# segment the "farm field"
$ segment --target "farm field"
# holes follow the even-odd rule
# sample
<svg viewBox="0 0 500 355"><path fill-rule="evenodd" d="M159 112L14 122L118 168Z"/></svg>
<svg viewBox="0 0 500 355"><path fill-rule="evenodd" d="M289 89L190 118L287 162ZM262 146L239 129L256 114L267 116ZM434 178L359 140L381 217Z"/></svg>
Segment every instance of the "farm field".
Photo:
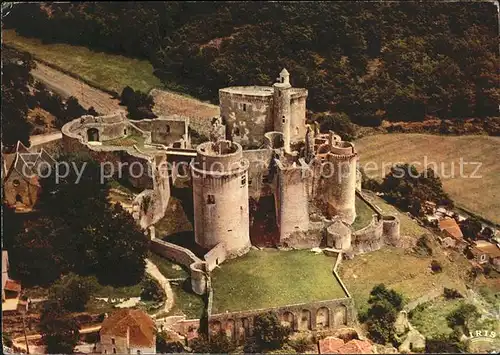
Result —
<svg viewBox="0 0 500 355"><path fill-rule="evenodd" d="M409 163L414 162L420 170L426 161L428 166L436 162L445 190L459 207L463 207L495 223L500 223L500 165L497 160L500 155L500 137L484 136L443 136L424 134L384 134L363 137L355 142L360 158L360 167L368 167L368 175L373 178L381 178L384 174L383 164L385 164L385 175L389 170L389 166L398 162ZM482 164L474 176L481 176L481 178L472 178L477 162ZM462 177L460 177L460 159L463 159L464 165ZM375 163L378 168L375 170L371 170ZM451 177L454 168L455 177Z"/></svg>
<svg viewBox="0 0 500 355"><path fill-rule="evenodd" d="M39 58L72 73L77 74L92 83L97 87L102 88L120 93L125 86L129 86L136 90L147 92L155 87L162 87L161 81L157 77L153 75L153 66L146 60L141 60L123 56L93 51L81 46L76 46L65 44L44 44L38 39L27 38L19 35L13 30L2 30L3 42L21 51L25 51L34 55L35 59Z"/></svg>
<svg viewBox="0 0 500 355"><path fill-rule="evenodd" d="M253 309L261 309L287 305L347 297L341 286L334 276L332 270L336 258L320 254L315 254L309 250L289 251L279 251L275 249L264 249L262 250L252 250L246 255L236 259L226 261L212 272L212 284L214 292L212 314L222 313L228 311L239 311Z"/></svg>

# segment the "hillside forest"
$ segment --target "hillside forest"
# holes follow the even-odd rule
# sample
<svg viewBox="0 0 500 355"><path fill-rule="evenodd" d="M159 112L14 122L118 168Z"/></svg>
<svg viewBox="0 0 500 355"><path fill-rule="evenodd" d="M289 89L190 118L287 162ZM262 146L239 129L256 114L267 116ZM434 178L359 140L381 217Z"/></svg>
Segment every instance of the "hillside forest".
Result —
<svg viewBox="0 0 500 355"><path fill-rule="evenodd" d="M14 28L20 35L39 38L44 41L82 45L95 50L148 59L154 66L156 75L169 87L217 103L219 88L232 85L270 85L284 66L290 71L293 86L309 88L308 108L315 112L334 112L346 114L352 122L366 126L379 126L383 120L398 122L416 122L431 118L458 120L499 116L499 70L497 9L493 3L485 2L452 3L446 2L146 2L87 2L83 3L32 3L14 7L4 21L5 28Z"/></svg>

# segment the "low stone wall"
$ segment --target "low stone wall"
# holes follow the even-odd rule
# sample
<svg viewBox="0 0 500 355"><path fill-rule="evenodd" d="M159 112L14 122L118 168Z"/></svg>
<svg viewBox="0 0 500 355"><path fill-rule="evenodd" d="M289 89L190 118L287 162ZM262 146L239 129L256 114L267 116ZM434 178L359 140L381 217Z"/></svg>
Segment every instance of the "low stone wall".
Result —
<svg viewBox="0 0 500 355"><path fill-rule="evenodd" d="M167 242L157 238L151 238L151 250L157 254L162 256L183 266L189 268L192 263L198 263L204 261L199 258L192 252L188 249L182 247L172 243Z"/></svg>
<svg viewBox="0 0 500 355"><path fill-rule="evenodd" d="M219 243L217 245L204 255L204 259L207 264L208 270L211 271L217 266L223 263L226 259L227 254L226 252L226 248L224 243Z"/></svg>
<svg viewBox="0 0 500 355"><path fill-rule="evenodd" d="M179 246L175 244L166 242L160 239L153 237L152 236L150 249L157 254L162 256L187 268L190 270L191 283L191 287L194 292L199 295L202 295L206 293L210 290L209 283L210 278L207 264L188 249Z"/></svg>
<svg viewBox="0 0 500 355"><path fill-rule="evenodd" d="M372 220L369 225L353 233L351 243L353 253L356 254L377 250L381 248L384 244L383 231L383 221L378 215L374 214Z"/></svg>

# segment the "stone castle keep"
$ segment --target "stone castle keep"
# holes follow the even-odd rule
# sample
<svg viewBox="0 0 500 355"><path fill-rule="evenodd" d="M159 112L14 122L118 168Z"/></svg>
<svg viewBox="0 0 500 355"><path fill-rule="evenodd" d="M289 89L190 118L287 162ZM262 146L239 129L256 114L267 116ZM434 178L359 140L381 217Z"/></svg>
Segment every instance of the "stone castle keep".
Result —
<svg viewBox="0 0 500 355"><path fill-rule="evenodd" d="M210 324L230 330L234 336L252 333L252 318L261 310L215 314L211 314L211 271L226 260L246 254L253 245L301 249L329 247L329 252L338 253L336 266L343 255L353 255L378 249L388 243L396 245L400 237L400 224L396 217L386 215L366 201L360 191L360 175L357 169L358 154L353 143L344 141L334 132L320 133L315 125L306 124L306 106L307 90L290 86L290 74L284 68L273 87L230 87L219 90L220 117L216 117L199 133L211 138L193 148L191 141L188 118L176 116L139 120L127 120L124 112L98 117L85 115L62 126L62 150L67 153L78 154L100 162L106 177L118 177L141 191L127 208L139 225L150 233L151 250L189 269L192 290L199 295L208 295L207 312ZM273 310L295 330L331 328L351 324L355 318L352 298L335 271L335 266L332 273L345 292L345 298L293 305L284 305ZM193 250L156 238L154 225L165 216L172 193L181 188L192 193L194 236ZM23 202L36 200L28 186L39 186L20 174L18 165L12 163L10 168L5 165L4 186L10 199ZM373 211L373 220L363 228L354 231L352 226L356 219L356 198L363 200ZM44 150L36 158L52 159ZM7 161L19 162L19 152Z"/></svg>
<svg viewBox="0 0 500 355"><path fill-rule="evenodd" d="M216 255L217 262L247 253L253 243L282 247L309 248L322 245L353 253L371 250L381 243L385 231L389 231L390 218L377 212L370 231L381 230L375 242L369 238L365 241L350 227L356 218L355 200L359 177L357 169L358 154L353 143L344 141L335 132L319 133L315 126L306 124L306 89L291 87L289 72L284 68L272 87L231 87L220 89L220 116L213 119L212 126L202 133L211 138L193 149L189 132L189 118L173 116L131 121L122 112L102 117L84 116L67 123L62 129L64 151L84 154L98 161L135 187L144 190L135 198L130 212L143 228L148 228L164 217L173 187L184 172L190 176L186 181L192 188L194 211L194 240L210 256ZM399 224L391 229L391 239L399 234ZM139 174L141 170L150 173Z"/></svg>

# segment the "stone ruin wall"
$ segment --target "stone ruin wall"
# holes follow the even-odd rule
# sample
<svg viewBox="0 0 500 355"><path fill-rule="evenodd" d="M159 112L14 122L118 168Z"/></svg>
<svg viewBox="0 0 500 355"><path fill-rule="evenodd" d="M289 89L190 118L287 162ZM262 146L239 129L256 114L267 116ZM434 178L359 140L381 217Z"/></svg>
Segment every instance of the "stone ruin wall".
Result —
<svg viewBox="0 0 500 355"><path fill-rule="evenodd" d="M273 190L268 178L270 173L269 169L273 156L273 151L269 149L260 149L256 150L243 150L243 159L245 159L249 162L248 175L248 187L249 197L250 197L258 201L262 196L268 196L273 194Z"/></svg>
<svg viewBox="0 0 500 355"><path fill-rule="evenodd" d="M111 168L116 175L127 179L132 186L145 190L136 197L132 205L132 214L141 227L145 228L161 219L164 215L170 196L170 188L168 176L161 174L158 170L154 159L142 152L136 147L121 147L101 145L88 145L86 134L89 124L94 126L95 116L83 116L64 125L62 129L62 144L65 152L71 153L90 158L100 164L106 174L111 173ZM120 115L98 118L114 130L122 129L135 130L142 134L147 133L132 125L121 126Z"/></svg>
<svg viewBox="0 0 500 355"><path fill-rule="evenodd" d="M319 331L351 326L356 325L356 316L354 308L354 301L350 298L343 298L341 299L313 302L305 304L298 304L272 308L256 310L236 312L231 312L209 315L209 334L215 334L221 331L225 332L228 337L235 340L239 344L243 343L245 339L253 335L255 317L260 314L270 311L276 313L282 324L289 326L295 331Z"/></svg>
<svg viewBox="0 0 500 355"><path fill-rule="evenodd" d="M275 199L279 207L278 210L277 220L280 233L280 241L286 240L290 234L299 232L307 233L309 229L309 204L308 185L310 184L311 176L309 170L303 166L305 162L299 162L286 166L277 159L276 163L278 167L277 178L277 186L275 192Z"/></svg>
<svg viewBox="0 0 500 355"><path fill-rule="evenodd" d="M291 112L290 141L292 142L303 141L306 134L306 101L308 93L306 89L300 89L292 88L291 107ZM295 90L298 93L294 93Z"/></svg>
<svg viewBox="0 0 500 355"><path fill-rule="evenodd" d="M255 95L230 92L221 89L219 92L219 99L221 116L227 124L227 131L228 138L246 147L259 147L263 142L265 133L273 130L273 102L272 89L270 96ZM246 111L243 110L244 105L246 105Z"/></svg>
<svg viewBox="0 0 500 355"><path fill-rule="evenodd" d="M160 117L154 119L130 120L131 123L142 130L142 131L151 132L151 143L156 144L161 144L167 146L172 146L176 143L181 145L176 148L189 148L190 145L188 132L189 118L176 118Z"/></svg>

